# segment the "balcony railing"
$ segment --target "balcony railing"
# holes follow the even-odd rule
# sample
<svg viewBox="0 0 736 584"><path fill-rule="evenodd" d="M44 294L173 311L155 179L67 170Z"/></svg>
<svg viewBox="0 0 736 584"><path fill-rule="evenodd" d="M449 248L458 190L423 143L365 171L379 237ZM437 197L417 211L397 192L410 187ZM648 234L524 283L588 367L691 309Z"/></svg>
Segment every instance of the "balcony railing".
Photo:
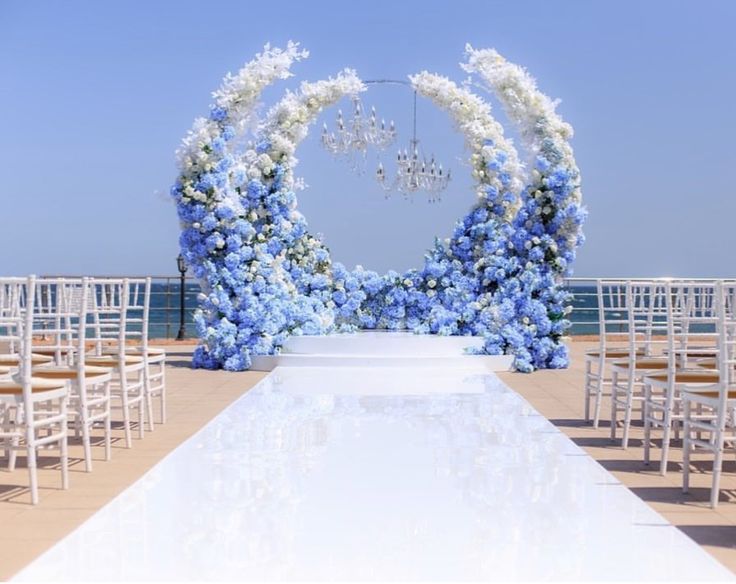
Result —
<svg viewBox="0 0 736 584"><path fill-rule="evenodd" d="M153 339L172 339L177 337L180 327L180 299L181 281L179 276L152 276L152 283L149 337ZM571 321L572 326L568 334L574 335L597 335L599 327L596 288L596 278L576 278L565 279L565 284L573 294ZM185 338L195 338L196 334L193 322L193 313L197 305L197 297L200 291L199 283L193 277L185 277L184 292ZM132 278L142 276L127 276Z"/></svg>

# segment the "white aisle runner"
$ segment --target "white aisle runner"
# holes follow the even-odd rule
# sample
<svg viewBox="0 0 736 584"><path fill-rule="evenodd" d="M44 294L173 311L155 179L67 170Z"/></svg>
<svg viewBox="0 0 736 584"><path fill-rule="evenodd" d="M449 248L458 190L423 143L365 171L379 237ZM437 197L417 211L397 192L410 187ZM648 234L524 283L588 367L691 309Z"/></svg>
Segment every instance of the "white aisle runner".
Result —
<svg viewBox="0 0 736 584"><path fill-rule="evenodd" d="M18 575L17 580L491 580L727 580L734 576L627 489L493 374L455 370L388 368L299 368L279 368L156 466L149 473Z"/></svg>

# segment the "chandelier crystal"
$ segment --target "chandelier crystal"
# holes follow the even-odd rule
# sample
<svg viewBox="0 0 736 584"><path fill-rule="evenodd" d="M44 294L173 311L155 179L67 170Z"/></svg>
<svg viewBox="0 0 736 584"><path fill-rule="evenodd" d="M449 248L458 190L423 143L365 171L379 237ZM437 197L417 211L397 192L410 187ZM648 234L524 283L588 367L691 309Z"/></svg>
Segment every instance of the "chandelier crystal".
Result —
<svg viewBox="0 0 736 584"><path fill-rule="evenodd" d="M437 202L441 200L441 193L446 189L451 178L450 171L444 172L442 164L437 164L433 155L428 160L419 153L417 134L416 99L417 95L415 90L414 95L413 122L413 136L410 142L410 148L398 151L396 174L392 181L387 180L387 175L382 163L379 163L376 173L376 179L385 191L388 199L391 190L396 190L402 193L405 197L410 198L416 191L426 191L429 202Z"/></svg>
<svg viewBox="0 0 736 584"><path fill-rule="evenodd" d="M363 174L368 147L374 147L379 150L384 150L396 141L396 129L392 120L387 128L383 118L379 123L375 108L371 107L370 115L366 116L360 98L353 96L353 117L346 121L341 110L338 111L335 131L330 131L326 123L322 127L321 144L332 156L346 158L354 171ZM391 191L397 191L410 199L416 191L423 191L427 193L429 202L439 202L441 193L446 189L451 178L450 171L444 171L442 164L437 163L433 155L428 160L420 154L417 136L417 92L413 91L413 133L408 148L398 153L395 175L390 179L381 162L376 170L375 177L389 198ZM410 85L405 81L379 79L364 82L367 84L393 84Z"/></svg>
<svg viewBox="0 0 736 584"><path fill-rule="evenodd" d="M411 140L411 156L407 150L398 152L396 174L393 181L387 181L387 174L381 162L376 171L376 179L388 194L392 190L396 190L408 197L419 191L425 191L428 195L429 202L437 202L441 200L441 192L446 189L451 178L450 171L445 172L441 163L437 164L433 155L428 162L426 158L420 156L418 148L418 141Z"/></svg>
<svg viewBox="0 0 736 584"><path fill-rule="evenodd" d="M353 166L357 168L359 166L356 154L361 154L363 161L369 146L382 150L391 145L396 139L396 133L395 126L392 120L387 128L386 123L382 118L379 124L375 108L371 106L371 112L369 116L365 117L363 106L358 97L353 97L353 117L347 124L340 109L338 113L336 131L330 132L324 123L321 139L322 146L333 155L347 157L353 162Z"/></svg>

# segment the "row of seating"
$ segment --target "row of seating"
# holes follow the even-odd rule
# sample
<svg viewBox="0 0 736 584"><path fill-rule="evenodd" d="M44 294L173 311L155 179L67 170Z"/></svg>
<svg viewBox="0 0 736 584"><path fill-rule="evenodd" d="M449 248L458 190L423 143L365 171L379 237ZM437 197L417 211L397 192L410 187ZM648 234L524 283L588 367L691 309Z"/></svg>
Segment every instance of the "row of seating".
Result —
<svg viewBox="0 0 736 584"><path fill-rule="evenodd" d="M21 278L0 278L0 445L5 451L8 470L14 471L18 453L26 452L32 504L39 502L37 458L39 448L59 448L62 488L69 488L68 439L71 430L82 442L86 472L93 471L93 446L103 447L105 460L111 460L113 411L120 411L125 447L131 448L136 416L138 437L143 439L145 426L154 431L154 399L159 402L159 423L166 422L166 352L148 345L148 328L151 288L151 278L42 278L31 276ZM93 436L99 429L102 436Z"/></svg>
<svg viewBox="0 0 736 584"><path fill-rule="evenodd" d="M621 445L627 449L635 409L640 412L644 430L644 462L649 465L654 434L657 430L662 433L661 475L667 472L671 443L682 435L683 459L683 490L687 492L690 469L690 454L695 449L708 451L714 454L711 506L717 506L724 446L736 444L735 408L736 403L736 282L728 280L689 280L657 279L653 280L598 280L599 347L586 353L585 374L585 417L597 428L601 419L603 398L610 398L610 437L615 441L621 428Z"/></svg>

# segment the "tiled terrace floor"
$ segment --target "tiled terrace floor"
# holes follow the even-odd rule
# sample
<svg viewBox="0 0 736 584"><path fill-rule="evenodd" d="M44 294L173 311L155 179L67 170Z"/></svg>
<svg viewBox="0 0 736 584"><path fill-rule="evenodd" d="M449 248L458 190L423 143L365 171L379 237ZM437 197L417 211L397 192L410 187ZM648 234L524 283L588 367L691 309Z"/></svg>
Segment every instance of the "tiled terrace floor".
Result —
<svg viewBox="0 0 736 584"><path fill-rule="evenodd" d="M194 370L189 367L191 347L169 347L167 378L168 396L168 422L164 425L157 425L153 433L147 431L143 440L138 440L135 430L132 450L125 449L121 431L113 430L113 453L111 462L104 462L102 447L93 447L95 462L93 473L84 472L81 446L73 438L70 447L70 490L60 490L60 472L51 450L45 458L42 451L39 464L46 466L39 472L40 492L40 505L31 506L25 457L19 455L17 469L12 474L7 471L3 460L0 472L0 579L6 580L63 536L72 530L145 473L149 469L251 387L266 374L255 372L235 373Z"/></svg>
<svg viewBox="0 0 736 584"><path fill-rule="evenodd" d="M610 441L609 402L604 400L602 411L602 422L598 430L583 421L584 409L583 391L584 377L584 351L595 344L588 342L571 342L572 364L568 370L538 372L528 375L501 373L501 378L530 402L538 411L549 419L623 483L672 523L677 526L730 569L736 573L736 456L727 454L721 484L720 505L713 511L709 506L712 459L703 452L692 456L693 470L689 495L681 492L681 470L682 452L680 443L675 443L671 451L668 473L665 477L659 475L660 433L655 433L656 447L652 449L652 465L643 465L642 432L641 422L637 421L627 450Z"/></svg>
<svg viewBox="0 0 736 584"><path fill-rule="evenodd" d="M80 448L75 442L69 450L74 460L71 470L71 490L59 490L60 478L50 456L46 460L47 467L40 472L41 504L32 508L27 490L27 474L22 467L12 473L0 471L0 579L6 579L83 521L142 475L157 462L263 377L261 373L233 373L196 371L188 368L190 347L170 347L168 376L169 398L169 422L152 433L147 432L144 441L135 440L133 449L126 450L119 439L115 444L112 462L98 462L93 473L84 473ZM615 476L732 570L736 572L736 461L728 456L723 479L722 504L714 511L707 506L710 466L703 456L694 458L698 470L693 476L693 489L689 496L680 493L680 450L674 447L668 477L660 477L656 463L649 469L642 464L641 433L639 428L634 429L632 445L625 451L609 441L607 423L596 430L582 421L583 352L591 343L572 342L572 368L562 371L545 371L527 375L504 373L501 377L578 444L584 448ZM99 459L102 450L98 448L94 452Z"/></svg>

